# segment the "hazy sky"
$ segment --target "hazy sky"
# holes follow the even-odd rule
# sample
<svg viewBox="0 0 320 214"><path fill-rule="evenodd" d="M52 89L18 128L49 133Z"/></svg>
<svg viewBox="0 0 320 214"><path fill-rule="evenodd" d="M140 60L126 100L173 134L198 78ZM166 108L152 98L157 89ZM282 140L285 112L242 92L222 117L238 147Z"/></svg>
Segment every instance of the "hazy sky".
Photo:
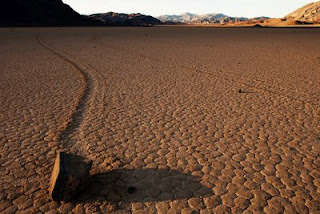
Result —
<svg viewBox="0 0 320 214"><path fill-rule="evenodd" d="M171 14L180 14L185 12L189 12L198 14L213 13L223 13L230 16L237 16L254 17L259 16L282 17L294 10L308 3L316 1L314 0L239 0L163 0L159 1L151 0L63 0L63 2L70 5L75 10L81 14L103 13L108 11L127 13L139 13L155 16Z"/></svg>

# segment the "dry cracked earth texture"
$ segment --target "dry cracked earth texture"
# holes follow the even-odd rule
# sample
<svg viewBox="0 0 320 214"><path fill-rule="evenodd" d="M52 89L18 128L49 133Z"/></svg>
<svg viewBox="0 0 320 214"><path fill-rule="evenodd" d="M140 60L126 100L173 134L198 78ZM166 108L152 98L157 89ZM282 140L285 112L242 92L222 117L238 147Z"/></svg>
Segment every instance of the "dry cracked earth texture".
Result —
<svg viewBox="0 0 320 214"><path fill-rule="evenodd" d="M0 36L0 187L0 213L223 213L319 213L320 207L320 50L320 29L228 29L180 27L154 27L150 28L74 28L0 29ZM91 184L71 202L55 202L50 200L47 189L56 153L61 150L81 155L93 161Z"/></svg>

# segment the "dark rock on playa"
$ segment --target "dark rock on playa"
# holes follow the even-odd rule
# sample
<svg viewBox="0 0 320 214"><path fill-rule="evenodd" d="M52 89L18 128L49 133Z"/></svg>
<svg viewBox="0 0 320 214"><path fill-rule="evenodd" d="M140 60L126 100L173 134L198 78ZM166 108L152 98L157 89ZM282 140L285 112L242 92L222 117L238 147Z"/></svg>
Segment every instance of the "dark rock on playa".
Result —
<svg viewBox="0 0 320 214"><path fill-rule="evenodd" d="M263 28L265 27L259 24L256 24L252 27L257 28Z"/></svg>
<svg viewBox="0 0 320 214"><path fill-rule="evenodd" d="M62 152L57 155L51 177L50 184L49 193L52 200L57 201L69 201L78 193L85 188L88 183L90 176L89 172L92 165L92 161L86 161L83 157L71 154L69 154Z"/></svg>

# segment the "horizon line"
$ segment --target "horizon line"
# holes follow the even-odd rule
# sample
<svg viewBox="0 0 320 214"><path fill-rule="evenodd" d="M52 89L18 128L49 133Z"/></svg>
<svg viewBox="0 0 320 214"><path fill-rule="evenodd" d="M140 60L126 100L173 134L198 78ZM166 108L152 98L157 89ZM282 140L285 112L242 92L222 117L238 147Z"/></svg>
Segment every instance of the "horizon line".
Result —
<svg viewBox="0 0 320 214"><path fill-rule="evenodd" d="M251 16L231 16L224 13L205 13L197 14L199 13L186 12L178 14L165 14L157 16L154 16L149 14L138 12L129 12L131 13L125 12L121 12L110 11L106 12L97 12L88 14L84 14L78 13L81 15L88 16L98 14L116 13L119 14L129 14L127 15L134 14L139 14L147 16L151 16L155 18L163 16L180 16L187 13L190 14L195 15L199 15L199 16L203 15L220 14L230 17L241 18L246 18L251 19L260 17L275 18L284 18L282 17L272 17L263 15L250 17ZM77 12L76 9L75 11Z"/></svg>

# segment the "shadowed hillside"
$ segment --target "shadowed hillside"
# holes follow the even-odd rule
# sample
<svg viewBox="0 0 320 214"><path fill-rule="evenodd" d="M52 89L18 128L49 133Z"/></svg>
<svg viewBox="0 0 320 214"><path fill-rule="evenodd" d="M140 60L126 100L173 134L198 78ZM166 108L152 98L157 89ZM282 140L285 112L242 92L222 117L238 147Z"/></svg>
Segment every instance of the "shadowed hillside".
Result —
<svg viewBox="0 0 320 214"><path fill-rule="evenodd" d="M96 14L88 16L81 15L73 10L69 5L65 4L60 0L6 0L2 5L2 10L0 14L0 26L147 26L161 24L163 23L154 17L140 14L127 14L108 12L110 13Z"/></svg>
<svg viewBox="0 0 320 214"><path fill-rule="evenodd" d="M100 23L90 19L86 17L82 16L76 12L69 6L65 4L60 0L6 0L1 3L0 24L2 26L70 26L93 25L97 25Z"/></svg>
<svg viewBox="0 0 320 214"><path fill-rule="evenodd" d="M163 23L159 20L151 16L144 15L139 13L135 14L125 14L121 13L107 12L109 13L95 14L89 16L89 17L97 20L102 22L106 25L112 25L133 26L139 26L158 25Z"/></svg>

